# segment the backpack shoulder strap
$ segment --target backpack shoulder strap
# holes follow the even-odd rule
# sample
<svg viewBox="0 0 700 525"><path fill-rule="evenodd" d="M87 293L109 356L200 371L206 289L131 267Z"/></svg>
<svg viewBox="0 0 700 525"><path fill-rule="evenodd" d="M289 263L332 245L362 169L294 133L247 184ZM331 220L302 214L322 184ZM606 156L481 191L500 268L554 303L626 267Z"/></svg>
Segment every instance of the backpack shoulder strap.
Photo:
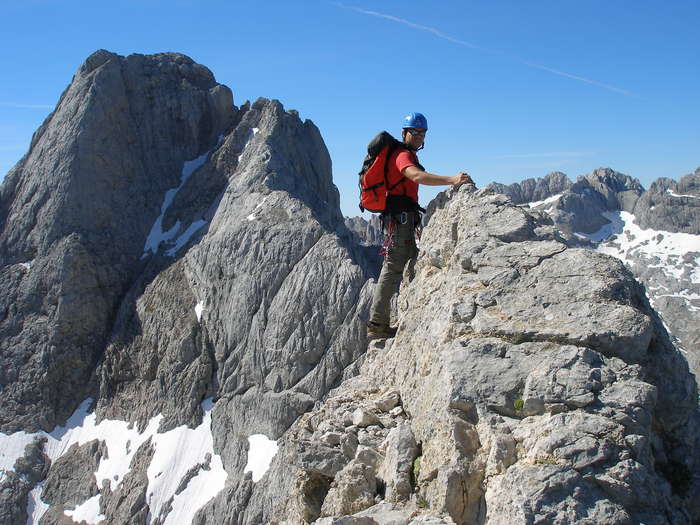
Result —
<svg viewBox="0 0 700 525"><path fill-rule="evenodd" d="M388 164L390 156L398 149L402 149L406 151L411 151L411 149L405 146L402 142L396 141L396 144L394 144L392 150L391 148L387 157L387 164L385 167L385 178L388 172ZM406 179L405 175L401 174L400 178L397 182L392 185L389 185L387 180L387 190L390 191L397 187L400 184L404 183ZM423 166L419 163L417 163L418 168L424 171Z"/></svg>

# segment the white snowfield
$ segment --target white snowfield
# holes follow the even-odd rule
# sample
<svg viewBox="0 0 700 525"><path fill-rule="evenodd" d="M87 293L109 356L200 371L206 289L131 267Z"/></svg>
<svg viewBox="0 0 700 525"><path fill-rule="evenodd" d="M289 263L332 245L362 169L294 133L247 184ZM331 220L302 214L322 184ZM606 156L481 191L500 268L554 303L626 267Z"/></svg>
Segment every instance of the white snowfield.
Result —
<svg viewBox="0 0 700 525"><path fill-rule="evenodd" d="M527 203L527 204L530 208L534 208L541 205L545 204L549 204L555 202L561 198L562 194L557 194L540 201L535 201Z"/></svg>
<svg viewBox="0 0 700 525"><path fill-rule="evenodd" d="M195 233L205 225L207 224L207 221L201 219L194 222L176 239L174 246L165 252L167 256L174 256L190 239L194 233Z"/></svg>
<svg viewBox="0 0 700 525"><path fill-rule="evenodd" d="M247 463L244 469L244 473L248 472L252 472L252 479L255 483L260 480L268 470L272 460L278 451L278 446L276 441L268 439L264 434L255 434L248 437L249 445L248 458Z"/></svg>
<svg viewBox="0 0 700 525"><path fill-rule="evenodd" d="M146 496L150 511L148 523L158 517L166 502L173 498L172 509L164 518L163 524L178 525L191 523L195 513L224 487L227 476L220 457L214 453L211 429L211 411L213 404L210 398L202 404L204 415L201 425L193 429L184 426L162 433L157 432L162 416L157 416L150 420L144 432L140 433L126 422L115 420L104 420L97 425L95 413L87 413L92 400L88 399L76 411L64 427L58 427L50 433L40 432L31 434L20 432L10 435L0 434L0 475L4 476L6 471L12 470L16 460L23 455L25 446L37 438L46 437L45 452L53 462L60 457L75 443L82 445L94 439L105 441L107 448L107 455L101 459L95 477L98 487L102 486L102 480L110 480L112 491L116 489L130 470L131 461L139 447L150 438L155 452L147 471L148 485ZM74 509L65 510L65 514L77 522L84 521L89 524L96 524L105 519L99 512L100 495L89 499ZM48 507L40 498L42 487L40 483L30 494L28 509L28 524L37 524ZM191 468L208 463L209 470L200 469L180 494L175 494L180 483Z"/></svg>
<svg viewBox="0 0 700 525"><path fill-rule="evenodd" d="M156 219L146 240L144 247L144 257L150 252L156 253L160 244L173 238L180 229L180 224L179 219L176 223L170 230L164 233L162 224L165 214L172 203L176 195L195 171L206 162L210 152L208 152L193 160L185 162L183 167L179 186L171 189L166 192L163 203L161 207L161 215Z"/></svg>
<svg viewBox="0 0 700 525"><path fill-rule="evenodd" d="M598 248L604 253L608 253L628 262L631 255L640 255L650 259L657 256L661 261L658 266L664 269L669 276L680 278L680 272L685 266L682 262L683 256L691 252L700 252L700 235L677 233L641 228L635 224L633 214L622 212L607 212L603 215L613 222L602 228L590 237L601 237L601 233L612 228L620 232L615 238ZM697 266L700 262L696 258L696 269L691 275L694 283L699 285ZM611 242L620 246L611 246Z"/></svg>
<svg viewBox="0 0 700 525"><path fill-rule="evenodd" d="M96 495L77 507L73 510L64 510L64 515L71 517L74 522L79 523L83 521L87 523L98 523L107 518L104 515L100 514L100 510L99 506L100 502L100 495Z"/></svg>
<svg viewBox="0 0 700 525"><path fill-rule="evenodd" d="M643 229L634 223L634 216L627 212L607 212L603 214L611 222L591 235L579 234L599 243L597 250L618 258L629 265L634 264L633 257L648 260L647 268L659 268L672 281L687 280L691 286L700 285L700 254L700 235ZM662 285L650 287L652 303L654 298L669 297L677 297L686 301L688 309L692 311L700 311L700 307L695 305L700 298L700 294L687 290L671 293Z"/></svg>
<svg viewBox="0 0 700 525"><path fill-rule="evenodd" d="M179 186L171 189L166 192L163 203L161 207L161 214L155 221L145 242L142 258L146 257L149 253L156 254L161 243L171 241L180 230L181 224L179 220L176 223L170 230L164 232L162 224L165 214L171 205L176 195L195 171L204 164L214 149L192 160L185 162L183 166ZM177 251L185 244L196 231L206 224L206 221L200 220L187 227L187 230L178 237L175 242L175 246L165 253L169 256L174 256Z"/></svg>
<svg viewBox="0 0 700 525"><path fill-rule="evenodd" d="M673 197L682 198L687 198L700 199L700 196L693 195L689 194L678 194L674 193L671 189L668 189L667 192L669 194Z"/></svg>

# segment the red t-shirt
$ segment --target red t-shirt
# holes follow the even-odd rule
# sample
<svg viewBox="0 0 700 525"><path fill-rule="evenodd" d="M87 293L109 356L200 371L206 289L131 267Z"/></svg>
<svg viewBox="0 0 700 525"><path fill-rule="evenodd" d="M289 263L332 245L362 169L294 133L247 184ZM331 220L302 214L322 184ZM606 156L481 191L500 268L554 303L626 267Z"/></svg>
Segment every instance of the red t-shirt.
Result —
<svg viewBox="0 0 700 525"><path fill-rule="evenodd" d="M415 152L404 149L399 149L393 152L389 160L388 167L387 176L390 186L394 185L402 179L406 179L402 183L398 184L392 189L388 190L390 195L405 195L411 198L414 202L418 203L418 184L403 175L402 170L410 166L421 167Z"/></svg>

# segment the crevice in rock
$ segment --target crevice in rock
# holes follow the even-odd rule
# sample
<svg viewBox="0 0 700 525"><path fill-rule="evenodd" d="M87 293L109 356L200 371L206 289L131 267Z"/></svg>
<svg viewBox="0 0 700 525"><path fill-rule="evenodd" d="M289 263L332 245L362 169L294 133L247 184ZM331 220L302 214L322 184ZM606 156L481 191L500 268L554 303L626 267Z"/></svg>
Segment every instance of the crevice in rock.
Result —
<svg viewBox="0 0 700 525"><path fill-rule="evenodd" d="M558 255L562 253L568 249L568 247L563 245L562 249L552 254L538 257L538 261L537 262L534 266L530 267L528 266L526 270L526 273L535 268L539 267L544 261L552 259Z"/></svg>
<svg viewBox="0 0 700 525"><path fill-rule="evenodd" d="M320 517L322 505L330 489L333 478L328 477L321 474L304 471L298 481L298 485L301 490L301 516L306 522L311 523Z"/></svg>
<svg viewBox="0 0 700 525"><path fill-rule="evenodd" d="M420 471L421 461L423 454L423 442L416 442L416 457L413 459L410 472L409 473L409 478L412 489L415 491L418 485L418 480L420 475Z"/></svg>
<svg viewBox="0 0 700 525"><path fill-rule="evenodd" d="M654 468L663 478L667 480L671 487L674 494L678 495L682 499L686 498L693 483L693 476L687 465L680 461L673 459L668 459L665 461L661 461L656 457L654 464Z"/></svg>
<svg viewBox="0 0 700 525"><path fill-rule="evenodd" d="M386 495L386 484L381 478L377 477L375 478L376 484L376 495L379 499L384 500Z"/></svg>
<svg viewBox="0 0 700 525"><path fill-rule="evenodd" d="M507 332L495 330L487 332L469 332L473 337L496 338L508 343L515 345L527 343L549 343L564 346L572 345L581 348L586 348L599 353L607 357L620 357L613 354L607 349L592 345L589 340L584 341L566 338L565 336L547 335L543 335L532 332ZM620 344L625 344L621 341Z"/></svg>
<svg viewBox="0 0 700 525"><path fill-rule="evenodd" d="M200 402L208 397L212 397L216 402L220 388L218 380L219 364L215 354L216 351L215 346L211 341L205 328L201 328L204 349L208 355L212 365L211 368L211 372L206 392Z"/></svg>

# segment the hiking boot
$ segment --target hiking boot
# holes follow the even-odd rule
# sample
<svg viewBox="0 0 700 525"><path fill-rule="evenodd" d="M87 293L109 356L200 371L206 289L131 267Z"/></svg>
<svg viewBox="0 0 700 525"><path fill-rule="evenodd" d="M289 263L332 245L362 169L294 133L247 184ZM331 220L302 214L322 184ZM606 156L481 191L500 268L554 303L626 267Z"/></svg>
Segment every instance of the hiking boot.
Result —
<svg viewBox="0 0 700 525"><path fill-rule="evenodd" d="M396 327L391 327L387 325L382 325L369 322L367 326L367 336L369 340L373 339L392 338L396 335L397 329Z"/></svg>

